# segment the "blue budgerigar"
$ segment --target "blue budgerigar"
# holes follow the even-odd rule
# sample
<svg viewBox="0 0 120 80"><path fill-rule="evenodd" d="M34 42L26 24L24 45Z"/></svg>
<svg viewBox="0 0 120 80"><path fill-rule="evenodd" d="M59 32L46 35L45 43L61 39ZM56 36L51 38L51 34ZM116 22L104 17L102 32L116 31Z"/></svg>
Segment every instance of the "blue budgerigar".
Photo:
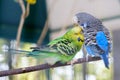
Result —
<svg viewBox="0 0 120 80"><path fill-rule="evenodd" d="M78 25L82 26L83 30L84 30L85 44L85 48L87 52L90 56L100 56L103 60L106 68L109 68L109 63L108 56L109 54L107 53L110 53L112 48L112 43L111 36L109 30L105 27L103 25L101 21L93 16L87 13L82 12L84 13L79 13L74 16L74 23Z"/></svg>

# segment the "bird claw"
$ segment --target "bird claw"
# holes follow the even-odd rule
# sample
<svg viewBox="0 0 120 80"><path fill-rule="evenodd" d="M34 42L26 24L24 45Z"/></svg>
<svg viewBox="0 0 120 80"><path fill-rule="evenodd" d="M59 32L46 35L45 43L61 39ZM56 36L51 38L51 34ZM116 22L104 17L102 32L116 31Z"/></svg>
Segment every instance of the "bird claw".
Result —
<svg viewBox="0 0 120 80"><path fill-rule="evenodd" d="M89 61L89 58L92 56L88 55L86 57L86 61Z"/></svg>
<svg viewBox="0 0 120 80"><path fill-rule="evenodd" d="M72 60L69 62L66 63L69 64L73 66L74 64L75 63L79 60Z"/></svg>

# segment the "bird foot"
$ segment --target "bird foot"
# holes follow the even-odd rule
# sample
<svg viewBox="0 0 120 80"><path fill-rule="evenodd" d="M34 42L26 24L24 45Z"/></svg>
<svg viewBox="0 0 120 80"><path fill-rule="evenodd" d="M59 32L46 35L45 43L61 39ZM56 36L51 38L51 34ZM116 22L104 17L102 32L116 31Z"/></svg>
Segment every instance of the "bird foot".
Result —
<svg viewBox="0 0 120 80"><path fill-rule="evenodd" d="M69 62L66 63L69 64L73 66L75 62L76 63L78 61L77 58L76 60L72 60Z"/></svg>
<svg viewBox="0 0 120 80"><path fill-rule="evenodd" d="M89 55L86 56L86 61L89 61L89 57L90 58L92 57Z"/></svg>

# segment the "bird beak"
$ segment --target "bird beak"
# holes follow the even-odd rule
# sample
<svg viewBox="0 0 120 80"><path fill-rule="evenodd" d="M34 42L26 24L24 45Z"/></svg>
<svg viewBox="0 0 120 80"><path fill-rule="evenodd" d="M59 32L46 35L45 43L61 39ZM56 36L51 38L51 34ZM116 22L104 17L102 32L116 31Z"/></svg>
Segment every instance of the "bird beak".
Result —
<svg viewBox="0 0 120 80"><path fill-rule="evenodd" d="M81 42L84 42L83 38L82 40L81 38Z"/></svg>
<svg viewBox="0 0 120 80"><path fill-rule="evenodd" d="M77 16L74 16L72 20L73 24L73 25L78 26L79 26L78 20Z"/></svg>
<svg viewBox="0 0 120 80"><path fill-rule="evenodd" d="M73 24L78 24L78 19L75 15L72 20Z"/></svg>

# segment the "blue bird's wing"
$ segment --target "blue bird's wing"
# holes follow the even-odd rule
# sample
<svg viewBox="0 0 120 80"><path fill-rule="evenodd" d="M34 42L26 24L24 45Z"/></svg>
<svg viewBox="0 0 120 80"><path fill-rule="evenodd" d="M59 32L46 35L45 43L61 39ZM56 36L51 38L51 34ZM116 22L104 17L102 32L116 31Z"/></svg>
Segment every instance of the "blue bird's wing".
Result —
<svg viewBox="0 0 120 80"><path fill-rule="evenodd" d="M104 33L105 32L100 31L98 32L97 33L96 38L96 42L101 49L105 51L109 50L108 49L108 41Z"/></svg>
<svg viewBox="0 0 120 80"><path fill-rule="evenodd" d="M96 38L96 42L99 47L105 52L101 54L100 55L103 60L106 67L109 68L108 54L108 41L106 37L104 32L100 31L98 32L97 33Z"/></svg>

